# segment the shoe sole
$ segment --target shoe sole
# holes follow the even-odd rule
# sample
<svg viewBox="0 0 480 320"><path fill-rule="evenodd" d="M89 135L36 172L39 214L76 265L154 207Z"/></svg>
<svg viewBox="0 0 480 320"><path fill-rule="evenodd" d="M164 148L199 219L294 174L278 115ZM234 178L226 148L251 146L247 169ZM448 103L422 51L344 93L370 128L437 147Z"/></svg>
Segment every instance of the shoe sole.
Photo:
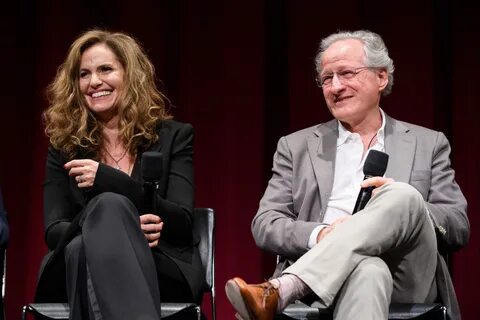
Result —
<svg viewBox="0 0 480 320"><path fill-rule="evenodd" d="M232 280L228 280L225 287L227 297L230 302L239 315L243 320L256 320L251 315L250 311L244 301L240 291L240 288L236 282Z"/></svg>

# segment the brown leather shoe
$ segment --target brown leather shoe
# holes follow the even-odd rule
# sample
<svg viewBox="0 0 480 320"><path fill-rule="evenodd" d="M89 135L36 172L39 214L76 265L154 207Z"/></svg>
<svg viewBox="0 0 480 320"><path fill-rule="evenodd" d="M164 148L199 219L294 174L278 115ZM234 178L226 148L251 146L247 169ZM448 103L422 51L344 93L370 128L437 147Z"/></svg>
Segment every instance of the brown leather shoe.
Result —
<svg viewBox="0 0 480 320"><path fill-rule="evenodd" d="M260 284L250 285L246 283L241 279L237 277L227 281L225 289L228 299L239 314L243 320L272 320L277 312L277 307L279 298L278 289L273 287L270 282L265 282Z"/></svg>

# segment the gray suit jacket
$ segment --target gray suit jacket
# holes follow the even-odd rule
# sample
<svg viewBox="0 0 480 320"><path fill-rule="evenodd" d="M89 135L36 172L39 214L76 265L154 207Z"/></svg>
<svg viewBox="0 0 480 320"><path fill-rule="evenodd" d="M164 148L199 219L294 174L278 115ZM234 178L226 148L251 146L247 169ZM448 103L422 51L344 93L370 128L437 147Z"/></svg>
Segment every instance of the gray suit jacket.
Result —
<svg viewBox="0 0 480 320"><path fill-rule="evenodd" d="M257 244L260 248L286 258L285 262L277 266L276 274L307 251L308 240L313 229L319 225L323 219L333 184L334 167L338 134L337 120L332 120L294 133L280 139L274 156L273 173L252 224L252 233ZM444 134L415 125L398 121L386 115L385 136L385 150L389 157L386 175L397 181L409 183L422 194L434 222L441 253L450 252L466 245L469 237L469 224L466 213L467 203L454 178L454 172L450 165L450 146ZM439 298L447 305L450 315L454 320L460 317L456 298L444 259L439 255L437 271L437 280Z"/></svg>

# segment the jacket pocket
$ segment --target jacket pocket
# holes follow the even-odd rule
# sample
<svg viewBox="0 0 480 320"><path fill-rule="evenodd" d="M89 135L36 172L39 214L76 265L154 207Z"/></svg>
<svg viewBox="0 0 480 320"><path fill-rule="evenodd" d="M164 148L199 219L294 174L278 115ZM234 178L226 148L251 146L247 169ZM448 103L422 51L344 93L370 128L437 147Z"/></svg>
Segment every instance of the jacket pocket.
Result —
<svg viewBox="0 0 480 320"><path fill-rule="evenodd" d="M414 187L421 193L422 197L426 200L428 196L431 184L431 171L429 170L417 170L412 172L410 179L410 184Z"/></svg>

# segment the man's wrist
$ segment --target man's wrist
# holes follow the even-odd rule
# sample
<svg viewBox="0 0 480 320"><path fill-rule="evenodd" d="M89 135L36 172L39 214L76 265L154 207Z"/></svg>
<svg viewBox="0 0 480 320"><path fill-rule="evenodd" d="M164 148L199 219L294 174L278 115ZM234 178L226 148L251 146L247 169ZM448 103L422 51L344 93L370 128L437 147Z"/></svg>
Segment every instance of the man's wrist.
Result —
<svg viewBox="0 0 480 320"><path fill-rule="evenodd" d="M313 230L310 235L307 247L308 250L314 247L317 243L317 239L320 233L324 228L328 226L328 224L321 224L316 227Z"/></svg>

